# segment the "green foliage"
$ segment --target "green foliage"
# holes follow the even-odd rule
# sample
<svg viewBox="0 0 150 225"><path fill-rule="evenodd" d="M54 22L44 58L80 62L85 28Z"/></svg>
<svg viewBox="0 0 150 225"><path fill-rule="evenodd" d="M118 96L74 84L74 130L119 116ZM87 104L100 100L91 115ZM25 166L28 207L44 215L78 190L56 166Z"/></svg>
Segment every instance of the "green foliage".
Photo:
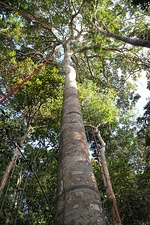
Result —
<svg viewBox="0 0 150 225"><path fill-rule="evenodd" d="M100 123L108 122L110 124L115 123L118 115L118 110L116 106L115 105L115 100L116 92L115 94L114 90L108 90L108 92L104 93L101 92L100 88L99 88L92 82L88 81L88 82L81 85L77 85L79 86L79 90L80 100L83 112L83 115L85 123L89 122L88 121L88 113L90 116L91 124L93 125L97 125Z"/></svg>

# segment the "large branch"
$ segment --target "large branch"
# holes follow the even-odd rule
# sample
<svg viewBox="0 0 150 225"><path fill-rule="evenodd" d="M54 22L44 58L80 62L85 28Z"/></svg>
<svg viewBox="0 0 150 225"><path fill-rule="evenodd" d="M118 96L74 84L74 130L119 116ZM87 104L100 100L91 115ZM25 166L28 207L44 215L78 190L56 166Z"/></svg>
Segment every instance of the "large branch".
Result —
<svg viewBox="0 0 150 225"><path fill-rule="evenodd" d="M104 29L102 29L98 26L94 24L92 24L96 27L97 31L104 35L105 37L109 37L113 38L117 40L119 40L132 45L137 46L150 48L150 41L146 40L139 39L135 38L130 38L126 36L122 36L117 34L115 34L109 31L107 27L105 26L103 22L101 22L102 24L102 28Z"/></svg>

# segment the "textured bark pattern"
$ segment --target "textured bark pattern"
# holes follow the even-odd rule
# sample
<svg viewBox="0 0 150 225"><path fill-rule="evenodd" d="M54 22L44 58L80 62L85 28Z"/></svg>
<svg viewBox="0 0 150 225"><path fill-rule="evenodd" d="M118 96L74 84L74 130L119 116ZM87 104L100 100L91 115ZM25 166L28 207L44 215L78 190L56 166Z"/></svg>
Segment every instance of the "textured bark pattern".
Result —
<svg viewBox="0 0 150 225"><path fill-rule="evenodd" d="M115 196L112 186L108 169L105 153L105 150L106 144L101 136L100 131L98 129L99 126L97 126L96 129L97 136L101 144L100 155L99 155L102 167L103 177L102 175L104 182L104 186L105 184L107 194L112 204L112 215L113 225L118 225L118 224L122 225L121 219L119 213Z"/></svg>
<svg viewBox="0 0 150 225"><path fill-rule="evenodd" d="M7 183L7 181L9 177L11 172L15 166L20 153L19 148L16 147L14 150L14 154L5 171L1 181L0 188L0 197L2 196L3 192L4 189ZM25 141L29 132L31 128L30 124L29 127L28 126L27 131L22 138L20 142L20 145L22 145Z"/></svg>
<svg viewBox="0 0 150 225"><path fill-rule="evenodd" d="M75 72L73 68L69 64L69 56L67 61L66 59L64 67L66 74L66 80L64 92L64 97L62 119L62 124L60 144L60 150L58 176L58 199L56 217L56 225L104 225L105 223L102 214L102 210L100 197L98 191L97 186L90 161L88 147L81 112L76 85L75 76Z"/></svg>
<svg viewBox="0 0 150 225"><path fill-rule="evenodd" d="M18 158L19 154L19 150L16 148L14 152L14 154L9 164L6 169L1 182L0 187L0 197L2 196L4 188L5 188L7 181L9 177L10 173L14 167L16 163L16 161Z"/></svg>

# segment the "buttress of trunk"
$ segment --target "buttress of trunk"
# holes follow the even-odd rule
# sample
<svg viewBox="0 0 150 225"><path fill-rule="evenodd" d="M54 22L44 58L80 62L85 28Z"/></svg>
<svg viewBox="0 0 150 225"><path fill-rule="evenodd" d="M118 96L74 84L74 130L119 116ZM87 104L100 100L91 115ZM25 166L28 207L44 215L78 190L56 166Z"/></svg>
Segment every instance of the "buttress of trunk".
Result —
<svg viewBox="0 0 150 225"><path fill-rule="evenodd" d="M64 96L62 117L61 134L59 152L58 184L58 199L56 213L56 225L105 225L104 219L102 213L102 209L100 197L97 187L96 181L93 172L89 155L88 147L82 117L75 79L76 75L74 68L70 64L70 59L71 55L69 50L69 46L66 46L65 51L64 68L66 77L65 80Z"/></svg>

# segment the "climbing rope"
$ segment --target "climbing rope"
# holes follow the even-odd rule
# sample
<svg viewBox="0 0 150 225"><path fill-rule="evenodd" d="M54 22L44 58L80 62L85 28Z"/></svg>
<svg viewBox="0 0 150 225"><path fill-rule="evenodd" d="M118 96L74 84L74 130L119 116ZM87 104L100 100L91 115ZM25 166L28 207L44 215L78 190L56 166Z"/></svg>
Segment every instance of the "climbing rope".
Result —
<svg viewBox="0 0 150 225"><path fill-rule="evenodd" d="M45 61L42 65L37 68L33 73L28 76L18 85L11 91L4 96L0 101L0 104L4 102L7 98L14 94L18 89L22 87L23 84L29 80L42 69L43 66L45 65L51 60L54 53L54 51L51 56L46 60ZM34 22L41 24L44 28L51 30L51 27L44 23L36 19L36 18L29 14L27 14L21 11L14 7L12 7L9 5L1 1L0 0L0 4L4 5L5 7L10 9L11 10L16 12L20 15L29 19ZM3 74L17 67L17 65L15 65L15 66L2 72L2 74ZM57 53L59 51L60 47L57 49ZM37 54L38 53L36 53L32 55L32 57ZM25 60L22 61L22 62L23 63ZM44 48L45 49L48 47ZM62 44L63 46L63 43Z"/></svg>
<svg viewBox="0 0 150 225"><path fill-rule="evenodd" d="M42 69L44 65L45 65L51 60L52 56L49 58L40 66L31 74L24 79L20 84L16 86L13 90L8 93L0 100L0 104L4 102L7 98L14 94L18 89L22 87L23 84L29 80Z"/></svg>
<svg viewBox="0 0 150 225"><path fill-rule="evenodd" d="M47 47L48 49L50 45L51 47L51 44L47 46L40 50L40 52L38 51L39 52L34 52L33 55L31 52L30 55L31 53L32 55L28 57L21 61L20 61L13 66L12 66L9 68L1 72L0 76L2 77L3 75L13 70L14 69L18 68L19 66L28 60L32 58L40 53L42 54L41 52L47 49ZM43 59L39 60L40 61Z"/></svg>
<svg viewBox="0 0 150 225"><path fill-rule="evenodd" d="M43 27L48 29L51 30L51 27L48 25L40 21L33 16L24 12L20 11L20 10L5 3L1 1L0 0L0 4L4 5L5 7L10 9L11 10L16 12L20 15L29 19L33 22L35 22L41 24Z"/></svg>

